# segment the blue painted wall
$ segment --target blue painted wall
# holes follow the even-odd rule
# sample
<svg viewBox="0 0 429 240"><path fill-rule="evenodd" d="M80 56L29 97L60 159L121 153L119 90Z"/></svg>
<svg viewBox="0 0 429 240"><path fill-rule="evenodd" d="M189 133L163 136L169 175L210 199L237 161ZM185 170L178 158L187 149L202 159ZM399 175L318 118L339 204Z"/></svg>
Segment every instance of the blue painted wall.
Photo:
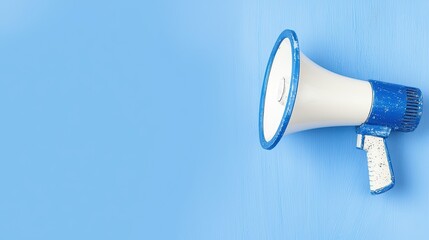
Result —
<svg viewBox="0 0 429 240"><path fill-rule="evenodd" d="M347 76L364 79L368 78L419 87L429 100L429 6L427 2L399 3L388 1L192 1L52 1L5 0L0 3L0 200L0 239L402 239L425 238L429 233L429 160L429 115L425 111L420 126L414 133L392 135L388 140L397 180L395 188L380 196L369 195L365 154L355 148L355 133L352 127L312 130L287 137L272 151L263 151L258 142L258 105L265 66L274 41L285 27L296 30L303 51L321 66Z"/></svg>

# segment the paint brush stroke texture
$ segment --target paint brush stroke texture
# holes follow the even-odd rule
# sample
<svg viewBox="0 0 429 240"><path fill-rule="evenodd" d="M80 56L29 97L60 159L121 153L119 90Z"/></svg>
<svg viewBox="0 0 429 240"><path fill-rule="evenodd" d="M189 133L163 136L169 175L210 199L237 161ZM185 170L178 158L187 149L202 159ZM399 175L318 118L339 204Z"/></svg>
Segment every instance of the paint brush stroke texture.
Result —
<svg viewBox="0 0 429 240"><path fill-rule="evenodd" d="M421 239L429 234L428 150L429 138L429 118L424 111L419 127L412 133L393 133L387 141L397 181L394 189L379 196L369 195L365 152L355 149L356 135L354 127L323 129L299 133L282 140L274 151L264 151L258 143L258 106L264 71L273 44L280 32L287 28L297 30L302 51L321 66L340 74L360 79L373 79L421 88L425 99L429 90L429 18L427 1L404 3L388 1L225 1L164 0L156 1L82 1L52 1L7 0L0 3L0 108L2 112L0 128L0 239L325 239Z"/></svg>

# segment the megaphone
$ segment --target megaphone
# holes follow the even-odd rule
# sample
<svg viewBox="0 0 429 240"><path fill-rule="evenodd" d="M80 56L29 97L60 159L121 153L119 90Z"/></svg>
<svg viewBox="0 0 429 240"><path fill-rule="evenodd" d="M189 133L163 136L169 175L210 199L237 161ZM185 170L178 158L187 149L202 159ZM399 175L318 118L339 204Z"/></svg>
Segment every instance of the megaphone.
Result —
<svg viewBox="0 0 429 240"><path fill-rule="evenodd" d="M285 30L279 36L270 55L264 78L260 102L259 121L259 130L260 142L263 148L268 149L274 148L283 136L292 133L317 128L339 126L356 126L357 138L357 143L356 147L366 151L368 166L370 189L371 194L382 193L392 188L396 184L389 154L385 140L392 131L411 132L418 126L422 113L423 100L421 91L417 88L410 87L373 80L359 80L339 75L320 67L300 52L297 34L291 30Z"/></svg>

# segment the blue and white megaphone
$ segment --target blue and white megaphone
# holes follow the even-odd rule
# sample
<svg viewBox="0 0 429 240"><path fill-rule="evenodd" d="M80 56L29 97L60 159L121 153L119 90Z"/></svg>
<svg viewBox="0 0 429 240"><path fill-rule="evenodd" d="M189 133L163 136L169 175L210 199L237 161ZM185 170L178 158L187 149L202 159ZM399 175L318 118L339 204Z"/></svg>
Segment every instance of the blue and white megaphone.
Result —
<svg viewBox="0 0 429 240"><path fill-rule="evenodd" d="M335 126L356 126L357 138L357 148L365 150L367 154L370 188L371 193L378 194L386 191L394 186L395 180L385 140L392 131L411 132L418 126L422 113L422 95L420 89L372 80L364 81L342 76L329 71L317 65L300 52L297 35L291 30L286 30L281 33L276 42L269 59L264 78L260 103L259 122L260 141L263 148L270 149L275 147L283 135L310 129Z"/></svg>

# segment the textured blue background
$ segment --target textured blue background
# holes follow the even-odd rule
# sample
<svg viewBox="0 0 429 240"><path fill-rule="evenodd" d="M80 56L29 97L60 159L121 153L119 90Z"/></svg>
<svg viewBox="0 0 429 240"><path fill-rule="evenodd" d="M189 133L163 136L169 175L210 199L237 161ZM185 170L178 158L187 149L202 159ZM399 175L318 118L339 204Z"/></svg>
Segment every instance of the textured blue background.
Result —
<svg viewBox="0 0 429 240"><path fill-rule="evenodd" d="M106 1L2 0L0 6L0 239L335 239L424 239L429 233L429 149L429 111L424 113L420 127L411 134L395 134L388 140L397 180L396 187L382 196L369 195L365 154L355 148L355 133L352 127L322 129L299 133L283 139L273 151L263 151L258 142L258 107L263 74L270 51L279 33L287 27L296 30L303 51L320 65L341 74L362 79L368 78L420 87L429 100L429 5L424 1L400 4L390 1L226 1Z"/></svg>

